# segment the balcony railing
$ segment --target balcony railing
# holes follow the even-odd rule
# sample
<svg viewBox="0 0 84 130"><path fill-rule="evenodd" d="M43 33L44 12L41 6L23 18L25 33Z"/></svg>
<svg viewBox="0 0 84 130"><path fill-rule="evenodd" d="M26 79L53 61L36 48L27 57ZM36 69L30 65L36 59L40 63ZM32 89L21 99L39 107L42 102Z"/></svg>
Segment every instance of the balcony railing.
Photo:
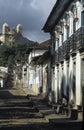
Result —
<svg viewBox="0 0 84 130"><path fill-rule="evenodd" d="M64 58L68 58L70 50L70 41L68 40L64 42L63 45L63 54Z"/></svg>
<svg viewBox="0 0 84 130"><path fill-rule="evenodd" d="M71 35L69 42L70 40L70 53L72 53L77 50L83 48L84 48L84 27L79 28L72 36Z"/></svg>
<svg viewBox="0 0 84 130"><path fill-rule="evenodd" d="M76 53L76 50L83 49L84 49L84 27L82 27L76 31L72 36L68 38L68 40L64 42L62 46L58 48L58 49L55 53L55 63L58 64L58 63L63 61L64 58L69 58L69 54L71 53L72 54Z"/></svg>
<svg viewBox="0 0 84 130"><path fill-rule="evenodd" d="M63 61L64 57L63 59L63 46L60 46L56 52L55 53L55 63L58 64L58 63Z"/></svg>
<svg viewBox="0 0 84 130"><path fill-rule="evenodd" d="M63 55L63 46L60 46L58 50L58 57L60 62L62 62L64 58Z"/></svg>
<svg viewBox="0 0 84 130"><path fill-rule="evenodd" d="M69 44L70 42L69 46L70 44L70 53L74 52L76 49L76 39L75 41L76 37L74 33L69 39Z"/></svg>
<svg viewBox="0 0 84 130"><path fill-rule="evenodd" d="M76 43L76 47L77 49L84 48L84 27L82 27L76 31L75 35L76 39L75 38Z"/></svg>

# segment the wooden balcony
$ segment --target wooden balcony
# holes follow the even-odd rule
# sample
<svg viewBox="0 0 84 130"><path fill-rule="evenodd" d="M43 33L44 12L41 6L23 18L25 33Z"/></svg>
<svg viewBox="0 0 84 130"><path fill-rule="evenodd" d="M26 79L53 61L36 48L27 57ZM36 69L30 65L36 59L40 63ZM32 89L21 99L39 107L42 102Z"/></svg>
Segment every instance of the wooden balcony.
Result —
<svg viewBox="0 0 84 130"><path fill-rule="evenodd" d="M76 49L84 49L84 27L79 28L76 32L75 35L76 39L75 37L76 45Z"/></svg>
<svg viewBox="0 0 84 130"><path fill-rule="evenodd" d="M55 53L55 64L57 64L61 62L63 62L64 59L63 54L63 46L60 46L56 52Z"/></svg>
<svg viewBox="0 0 84 130"><path fill-rule="evenodd" d="M60 46L58 49L58 54L59 62L63 62L64 61L63 52L63 46Z"/></svg>
<svg viewBox="0 0 84 130"><path fill-rule="evenodd" d="M84 27L79 28L69 39L71 40L69 40L70 42L70 53L72 53L72 54L76 52L78 50L84 50Z"/></svg>
<svg viewBox="0 0 84 130"><path fill-rule="evenodd" d="M70 54L72 54L74 56L75 55L77 50L79 50L84 51L84 27L82 27L78 29L72 36L68 38L69 39L65 41L62 46L61 45L55 53L55 63L58 64L61 62L63 62L64 58L68 59Z"/></svg>
<svg viewBox="0 0 84 130"><path fill-rule="evenodd" d="M76 39L75 41L76 38L74 33L69 39L69 44L70 42L69 46L70 44L70 53L74 53L76 49Z"/></svg>
<svg viewBox="0 0 84 130"><path fill-rule="evenodd" d="M66 40L63 44L63 54L64 58L67 58L65 59L69 58L70 47L70 43L68 39L67 42Z"/></svg>

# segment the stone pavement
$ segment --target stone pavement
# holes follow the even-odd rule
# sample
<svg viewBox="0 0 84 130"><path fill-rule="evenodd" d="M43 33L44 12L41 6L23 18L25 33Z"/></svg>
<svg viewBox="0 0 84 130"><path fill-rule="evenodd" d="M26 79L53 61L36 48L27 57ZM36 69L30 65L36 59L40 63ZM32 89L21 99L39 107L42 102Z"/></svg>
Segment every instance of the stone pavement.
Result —
<svg viewBox="0 0 84 130"><path fill-rule="evenodd" d="M18 129L22 130L24 129L33 130L37 129L38 130L52 130L50 129L57 130L72 130L81 130L81 123L76 121L73 121L69 119L64 115L57 115L55 112L55 110L51 110L53 109L47 105L47 103L42 96L43 95L35 96L33 92L27 88L23 88L23 89L19 86L20 87L16 87L5 89L0 90L0 129L16 129L14 130Z"/></svg>
<svg viewBox="0 0 84 130"><path fill-rule="evenodd" d="M48 123L48 121L44 118L43 114L40 113L34 106L31 100L27 98L27 94L19 87L20 88L14 87L13 88L1 89L0 92L0 129L5 128L13 128L23 126L21 127L25 126L30 127L29 125L31 124L44 123Z"/></svg>
<svg viewBox="0 0 84 130"><path fill-rule="evenodd" d="M51 108L48 104L49 103L45 102L44 97L43 99L41 95L38 96L37 97L35 96L30 96L30 98L32 101L37 110L44 115L45 119L49 122L50 126L52 126L52 130L53 129L56 127L57 130L59 129L59 130L63 129L61 130L68 130L66 129L70 130L68 129L72 130L70 129L75 130L82 130L82 125L83 127L82 122L82 121L77 120L73 120L68 117L65 115L60 114L56 114L56 111Z"/></svg>
<svg viewBox="0 0 84 130"><path fill-rule="evenodd" d="M24 87L22 88L25 94L30 95L35 95L35 93L30 89L26 87Z"/></svg>

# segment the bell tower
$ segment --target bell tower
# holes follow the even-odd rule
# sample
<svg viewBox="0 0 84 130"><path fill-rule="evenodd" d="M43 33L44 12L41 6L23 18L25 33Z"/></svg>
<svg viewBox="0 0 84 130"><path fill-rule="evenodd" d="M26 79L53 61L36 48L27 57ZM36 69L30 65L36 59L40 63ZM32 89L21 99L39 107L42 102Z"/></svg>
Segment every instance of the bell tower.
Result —
<svg viewBox="0 0 84 130"><path fill-rule="evenodd" d="M3 42L6 43L6 37L9 31L9 28L7 23L4 23L2 27L2 32L3 38Z"/></svg>
<svg viewBox="0 0 84 130"><path fill-rule="evenodd" d="M17 32L18 33L22 35L22 25L20 24L18 24L16 28Z"/></svg>

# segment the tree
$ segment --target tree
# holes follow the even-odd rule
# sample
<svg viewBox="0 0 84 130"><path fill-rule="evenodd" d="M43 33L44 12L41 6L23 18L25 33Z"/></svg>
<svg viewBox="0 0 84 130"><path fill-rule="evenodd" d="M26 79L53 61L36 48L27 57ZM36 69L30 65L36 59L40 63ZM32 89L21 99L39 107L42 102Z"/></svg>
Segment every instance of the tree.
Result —
<svg viewBox="0 0 84 130"><path fill-rule="evenodd" d="M29 54L33 47L38 46L38 43L36 42L29 42L31 43L21 44L17 44L10 46L5 44L1 45L0 46L0 66L5 66L3 67L8 66L9 67L10 66L14 66L17 64L15 63L23 64L28 61L27 60Z"/></svg>
<svg viewBox="0 0 84 130"><path fill-rule="evenodd" d="M10 54L10 48L9 47L5 45L1 45L0 48L0 66L7 66L8 62L9 52Z"/></svg>

